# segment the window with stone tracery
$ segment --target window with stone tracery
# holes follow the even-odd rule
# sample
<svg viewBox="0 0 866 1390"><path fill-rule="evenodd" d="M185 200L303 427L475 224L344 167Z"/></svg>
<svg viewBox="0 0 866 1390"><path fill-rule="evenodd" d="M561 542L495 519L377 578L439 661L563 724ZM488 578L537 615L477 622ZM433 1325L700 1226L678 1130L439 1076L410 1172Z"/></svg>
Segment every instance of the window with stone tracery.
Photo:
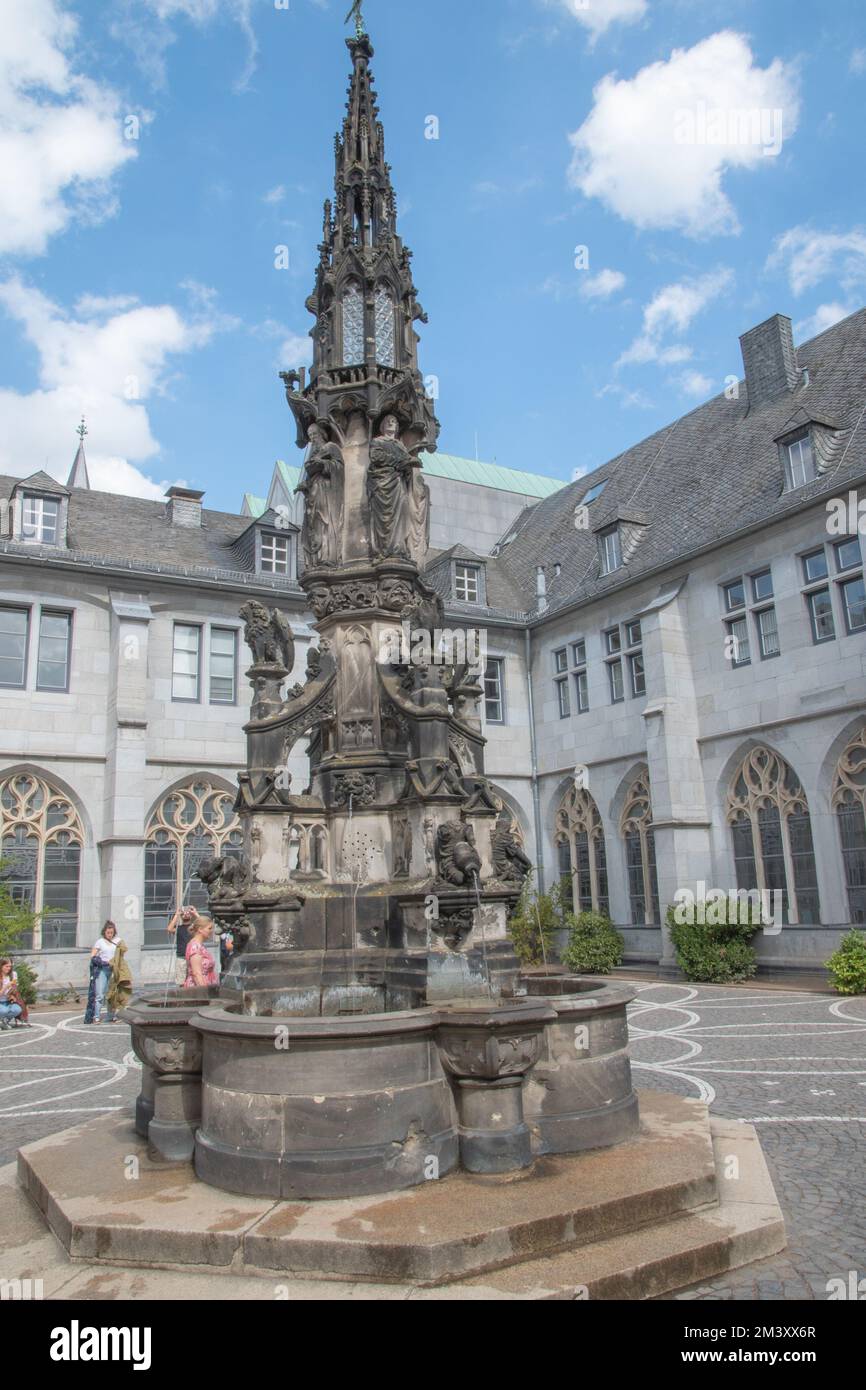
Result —
<svg viewBox="0 0 866 1390"><path fill-rule="evenodd" d="M326 828L322 824L297 821L289 826L286 833L288 868L289 874L299 876L325 874L328 868L328 837Z"/></svg>
<svg viewBox="0 0 866 1390"><path fill-rule="evenodd" d="M784 924L817 924L820 920L817 878L809 810L805 793L794 771L782 757L762 745L749 752L735 775L727 802L727 818L732 830L738 890L781 892Z"/></svg>
<svg viewBox="0 0 866 1390"><path fill-rule="evenodd" d="M37 919L35 929L19 939L21 947L27 949L54 949L75 947L77 940L81 855L84 839L81 821L68 797L35 774L19 773L0 782L0 857L3 878L14 900L46 915Z"/></svg>
<svg viewBox="0 0 866 1390"><path fill-rule="evenodd" d="M625 842L631 916L632 924L639 926L659 924L661 919L654 838L652 827L652 807L648 774L644 772L636 778L630 787L620 821L621 832Z"/></svg>
<svg viewBox="0 0 866 1390"><path fill-rule="evenodd" d="M832 796L832 806L837 816L851 921L859 925L866 923L866 725L844 750L837 766Z"/></svg>
<svg viewBox="0 0 866 1390"><path fill-rule="evenodd" d="M190 905L205 911L208 903L208 888L195 876L203 861L212 857L241 857L243 845L240 823L233 809L234 795L203 780L168 793L152 814L147 826L145 850L144 946L167 946L169 939L166 934L167 923L178 906Z"/></svg>
<svg viewBox="0 0 866 1390"><path fill-rule="evenodd" d="M342 322L343 366L364 364L365 359L364 303L362 291L357 285L350 285L345 292L342 303Z"/></svg>
<svg viewBox="0 0 866 1390"><path fill-rule="evenodd" d="M572 787L565 794L556 813L555 843L558 847L560 878L566 893L571 895L574 913L590 911L610 916L604 830L596 801L587 790Z"/></svg>
<svg viewBox="0 0 866 1390"><path fill-rule="evenodd" d="M395 325L394 302L390 291L384 286L377 290L375 305L375 325L376 359L379 364L389 367L396 366L395 351Z"/></svg>

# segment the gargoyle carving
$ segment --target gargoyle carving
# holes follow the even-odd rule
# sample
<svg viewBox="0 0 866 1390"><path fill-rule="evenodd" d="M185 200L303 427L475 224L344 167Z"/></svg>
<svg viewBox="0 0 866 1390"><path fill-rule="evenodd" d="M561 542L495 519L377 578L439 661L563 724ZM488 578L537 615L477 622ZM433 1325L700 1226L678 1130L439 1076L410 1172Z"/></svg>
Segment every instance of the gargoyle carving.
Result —
<svg viewBox="0 0 866 1390"><path fill-rule="evenodd" d="M436 845L438 870L441 881L454 886L468 886L476 882L482 866L475 843L472 827L460 821L450 821L439 827Z"/></svg>
<svg viewBox="0 0 866 1390"><path fill-rule="evenodd" d="M225 905L238 902L243 896L249 882L248 868L242 859L226 856L221 858L211 857L203 861L198 870L197 877L205 884L209 891L209 903Z"/></svg>
<svg viewBox="0 0 866 1390"><path fill-rule="evenodd" d="M240 609L240 615L245 621L244 635L256 665L279 666L290 672L294 664L294 641L288 617L279 609L269 610L257 601L251 600Z"/></svg>

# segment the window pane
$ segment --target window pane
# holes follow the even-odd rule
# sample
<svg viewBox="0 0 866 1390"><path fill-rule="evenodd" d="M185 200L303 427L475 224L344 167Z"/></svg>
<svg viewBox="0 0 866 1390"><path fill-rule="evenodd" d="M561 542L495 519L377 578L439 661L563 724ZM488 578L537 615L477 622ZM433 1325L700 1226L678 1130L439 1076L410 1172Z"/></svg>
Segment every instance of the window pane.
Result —
<svg viewBox="0 0 866 1390"><path fill-rule="evenodd" d="M230 629L211 628L210 681L210 701L216 703L233 703L235 699L236 652L236 633Z"/></svg>
<svg viewBox="0 0 866 1390"><path fill-rule="evenodd" d="M595 836L594 844L596 863L596 872L599 898L598 903L598 912L610 916L609 895L605 843L603 835Z"/></svg>
<svg viewBox="0 0 866 1390"><path fill-rule="evenodd" d="M839 543L834 546L836 561L836 567L838 571L859 567L862 562L859 540L854 538Z"/></svg>
<svg viewBox="0 0 866 1390"><path fill-rule="evenodd" d="M791 443L787 447L787 479L789 488L797 488L815 479L815 467L810 436L806 436Z"/></svg>
<svg viewBox="0 0 866 1390"><path fill-rule="evenodd" d="M609 574L621 566L620 536L618 528L614 528L602 534L600 538L601 542L602 574Z"/></svg>
<svg viewBox="0 0 866 1390"><path fill-rule="evenodd" d="M616 661L609 664L608 668L611 694L611 699L613 703L621 702L624 698L624 688L622 662Z"/></svg>
<svg viewBox="0 0 866 1390"><path fill-rule="evenodd" d="M606 649L609 654L618 653L621 649L621 635L618 627L605 632Z"/></svg>
<svg viewBox="0 0 866 1390"><path fill-rule="evenodd" d="M382 286L376 293L375 321L376 358L379 363L388 367L395 367L395 321L393 300L389 291Z"/></svg>
<svg viewBox="0 0 866 1390"><path fill-rule="evenodd" d="M173 698L179 700L197 700L199 695L198 684L200 631L197 626L176 624L174 630L173 675Z"/></svg>
<svg viewBox="0 0 866 1390"><path fill-rule="evenodd" d="M762 658L767 658L779 654L780 649L777 624L776 609L772 607L756 614L760 650Z"/></svg>
<svg viewBox="0 0 866 1390"><path fill-rule="evenodd" d="M555 672L564 672L567 668L567 653L565 648L554 652Z"/></svg>
<svg viewBox="0 0 866 1390"><path fill-rule="evenodd" d="M631 920L634 925L646 925L646 908L640 835L638 831L634 830L626 833L626 854L631 914Z"/></svg>
<svg viewBox="0 0 866 1390"><path fill-rule="evenodd" d="M65 690L68 684L68 672L69 640L71 628L71 619L69 614L53 614L43 612L40 617L37 675L37 688L48 690Z"/></svg>
<svg viewBox="0 0 866 1390"><path fill-rule="evenodd" d="M455 595L458 600L473 603L478 602L478 590L479 570L475 567L457 564L455 568Z"/></svg>
<svg viewBox="0 0 866 1390"><path fill-rule="evenodd" d="M263 573L288 574L289 570L289 541L287 537L280 537L273 535L263 535L261 545L261 567Z"/></svg>
<svg viewBox="0 0 866 1390"><path fill-rule="evenodd" d="M144 935L144 946L166 946L171 940L166 933L166 927L176 906L177 890L176 882L177 864L177 850L173 844L161 845L150 843L145 848Z"/></svg>
<svg viewBox="0 0 866 1390"><path fill-rule="evenodd" d="M646 687L644 661L643 655L635 654L629 657L630 675L633 695L637 697L642 696L646 694Z"/></svg>
<svg viewBox="0 0 866 1390"><path fill-rule="evenodd" d="M745 606L745 590L742 580L738 580L723 587L723 591L726 610L731 611Z"/></svg>
<svg viewBox="0 0 866 1390"><path fill-rule="evenodd" d="M588 690L588 679L586 671L583 671L576 674L575 679L576 704L578 712L585 712L589 709Z"/></svg>
<svg viewBox="0 0 866 1390"><path fill-rule="evenodd" d="M561 841L558 846L558 865L560 882L566 895L566 902L571 902L572 884L572 866L570 844L566 841Z"/></svg>
<svg viewBox="0 0 866 1390"><path fill-rule="evenodd" d="M758 828L765 883L765 888L771 891L781 890L783 905L783 922L788 923L788 902L781 823L779 809L775 806L765 808L758 813Z"/></svg>
<svg viewBox="0 0 866 1390"><path fill-rule="evenodd" d="M572 650L573 658L573 665L578 666L583 665L586 661L586 645L584 639L573 644Z"/></svg>
<svg viewBox="0 0 866 1390"><path fill-rule="evenodd" d="M866 628L866 591L862 577L857 578L841 585L845 610L846 626L849 634Z"/></svg>
<svg viewBox="0 0 866 1390"><path fill-rule="evenodd" d="M757 603L773 596L774 592L771 571L767 570L752 577L753 598Z"/></svg>
<svg viewBox="0 0 866 1390"><path fill-rule="evenodd" d="M852 805L840 806L837 812L851 921L859 925L866 924L866 821L862 807L859 802Z"/></svg>
<svg viewBox="0 0 866 1390"><path fill-rule="evenodd" d="M809 813L791 815L788 820L789 839L793 864L793 872L799 920L803 924L818 924L820 919L817 876Z"/></svg>
<svg viewBox="0 0 866 1390"><path fill-rule="evenodd" d="M752 891L758 889L758 884L751 825L749 818L741 817L731 826L733 843L737 885L738 890Z"/></svg>
<svg viewBox="0 0 866 1390"><path fill-rule="evenodd" d="M807 600L814 642L819 642L833 639L835 635L835 630L831 598L829 589L823 589L807 596Z"/></svg>
<svg viewBox="0 0 866 1390"><path fill-rule="evenodd" d="M810 582L826 578L828 574L827 556L823 548L822 548L803 557L803 565L806 582Z"/></svg>
<svg viewBox="0 0 866 1390"><path fill-rule="evenodd" d="M343 300L342 322L343 334L343 365L354 365L363 363L365 359L364 304L361 290L356 286L349 286Z"/></svg>
<svg viewBox="0 0 866 1390"><path fill-rule="evenodd" d="M579 911L592 911L590 862L588 835L586 831L580 831L575 834L575 850L576 854L575 881L577 892Z"/></svg>
<svg viewBox="0 0 866 1390"><path fill-rule="evenodd" d="M750 663L751 657L747 623L744 617L728 624L728 628L730 640L730 653L732 664L736 667L745 665Z"/></svg>
<svg viewBox="0 0 866 1390"><path fill-rule="evenodd" d="M642 639L641 623L637 620L626 624L626 642L628 646L632 647L641 645Z"/></svg>
<svg viewBox="0 0 866 1390"><path fill-rule="evenodd" d="M45 909L56 909L42 918L42 949L74 947L76 943L78 912L78 899L81 849L78 845L67 845L51 842L44 849L44 874L43 905Z"/></svg>
<svg viewBox="0 0 866 1390"><path fill-rule="evenodd" d="M570 713L570 706L568 686L568 682L563 680L556 683L559 714L560 718L568 717Z"/></svg>
<svg viewBox="0 0 866 1390"><path fill-rule="evenodd" d="M492 659L487 662L484 681L485 701L485 712L488 722L504 722L504 708L502 682L503 674L503 663L501 659Z"/></svg>
<svg viewBox="0 0 866 1390"><path fill-rule="evenodd" d="M5 686L24 687L25 681L27 636L29 612L25 609L10 609L0 608L0 684Z"/></svg>

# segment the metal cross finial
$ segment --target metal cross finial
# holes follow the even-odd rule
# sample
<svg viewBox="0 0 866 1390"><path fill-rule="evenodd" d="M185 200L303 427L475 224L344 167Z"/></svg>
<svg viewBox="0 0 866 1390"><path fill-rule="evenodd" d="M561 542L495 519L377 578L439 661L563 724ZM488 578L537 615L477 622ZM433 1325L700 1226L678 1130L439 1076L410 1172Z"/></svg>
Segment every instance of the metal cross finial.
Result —
<svg viewBox="0 0 866 1390"><path fill-rule="evenodd" d="M353 0L352 7L346 17L344 22L348 23L354 16L356 28L356 35L359 39L365 36L366 32L362 11L363 0Z"/></svg>
<svg viewBox="0 0 866 1390"><path fill-rule="evenodd" d="M83 445L84 438L88 432L85 422L85 417L82 416L80 425L77 427L76 432L79 436L81 442Z"/></svg>

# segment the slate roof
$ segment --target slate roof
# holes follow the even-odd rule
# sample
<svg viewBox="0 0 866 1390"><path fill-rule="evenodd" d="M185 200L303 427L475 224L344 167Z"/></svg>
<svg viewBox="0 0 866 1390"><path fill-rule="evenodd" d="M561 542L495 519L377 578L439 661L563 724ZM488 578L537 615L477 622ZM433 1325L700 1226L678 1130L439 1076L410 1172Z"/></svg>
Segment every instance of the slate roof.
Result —
<svg viewBox="0 0 866 1390"><path fill-rule="evenodd" d="M752 406L744 381L735 400L719 395L561 490L523 510L496 548L496 564L526 610L536 610L536 570L540 563L547 567L548 615L569 604L591 600L662 566L673 566L701 548L732 539L740 532L774 521L820 497L845 496L849 487L866 474L866 312L864 308L798 348L798 366L806 371L796 388ZM807 486L785 493L783 465L777 440L811 418L844 433L834 444L826 471ZM626 563L611 575L601 576L596 531L619 515L646 524L629 528L635 547ZM600 497L589 505L589 530L575 529L575 509L592 486L604 479L608 483ZM562 565L560 577L553 577L553 564Z"/></svg>
<svg viewBox="0 0 866 1390"><path fill-rule="evenodd" d="M63 558L146 571L196 572L218 571L272 588L271 576L254 575L243 570L232 545L253 524L250 517L202 508L202 527L182 527L169 522L167 503L90 490L74 489L68 495L67 548L2 541L2 550L49 558ZM9 498L14 487L23 480L0 474L0 499ZM296 589L282 577L276 587Z"/></svg>

